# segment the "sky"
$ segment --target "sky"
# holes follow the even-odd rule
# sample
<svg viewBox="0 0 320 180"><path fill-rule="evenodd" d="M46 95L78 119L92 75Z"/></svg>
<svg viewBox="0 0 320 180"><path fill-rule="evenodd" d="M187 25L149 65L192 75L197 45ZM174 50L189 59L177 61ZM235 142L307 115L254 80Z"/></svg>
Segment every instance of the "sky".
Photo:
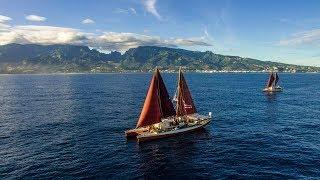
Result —
<svg viewBox="0 0 320 180"><path fill-rule="evenodd" d="M107 0L0 0L0 45L12 43L30 44L66 44L85 45L103 52L118 51L124 52L130 48L145 45L155 45L201 51L210 51L220 54L254 58L262 60L304 65L320 66L320 0L314 0L227 0Z"/></svg>

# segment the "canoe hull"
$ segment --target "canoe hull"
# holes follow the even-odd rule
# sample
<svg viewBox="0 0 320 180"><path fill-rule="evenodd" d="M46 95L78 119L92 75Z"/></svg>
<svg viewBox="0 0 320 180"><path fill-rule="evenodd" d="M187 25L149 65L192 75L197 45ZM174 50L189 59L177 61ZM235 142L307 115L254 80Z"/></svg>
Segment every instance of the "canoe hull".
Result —
<svg viewBox="0 0 320 180"><path fill-rule="evenodd" d="M281 92L284 90L280 87L275 87L277 88L270 88L272 89L268 88L263 89L263 92Z"/></svg>
<svg viewBox="0 0 320 180"><path fill-rule="evenodd" d="M128 138L132 138L136 137L141 134L146 132L150 129L146 128L135 128L137 129L133 129L125 131L125 136Z"/></svg>
<svg viewBox="0 0 320 180"><path fill-rule="evenodd" d="M153 133L144 133L137 136L137 138L138 142L142 142L147 141L164 138L174 136L180 135L186 133L195 131L199 130L203 128L208 124L210 123L210 119L205 119L207 120L202 120L202 123L198 125L195 125L193 126L180 129L168 131L169 132Z"/></svg>

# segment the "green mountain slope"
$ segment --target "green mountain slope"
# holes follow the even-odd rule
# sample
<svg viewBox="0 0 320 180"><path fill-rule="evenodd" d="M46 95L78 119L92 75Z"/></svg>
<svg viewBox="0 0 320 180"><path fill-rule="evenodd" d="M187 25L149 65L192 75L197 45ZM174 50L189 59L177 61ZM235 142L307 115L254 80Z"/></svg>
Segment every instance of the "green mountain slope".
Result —
<svg viewBox="0 0 320 180"><path fill-rule="evenodd" d="M227 56L214 53L210 51L203 52L195 51L190 51L182 49L178 49L162 47L145 46L141 47L130 49L123 55L121 62L121 66L125 69L141 69L145 70L153 68L156 66L161 67L165 69L177 69L178 66L184 66L188 69L193 70L207 70L246 71L261 71L271 67L277 67L281 71L289 70L294 69L301 72L310 71L319 71L320 69L319 67L312 67L293 65L281 63L272 62L268 61L262 61L254 59L248 58L244 58L236 56Z"/></svg>
<svg viewBox="0 0 320 180"><path fill-rule="evenodd" d="M85 46L65 45L39 45L29 44L25 45L17 44L0 45L0 73L43 73L66 72L106 72L129 71L147 71L156 67L171 70L177 70L179 66L183 66L185 69L192 70L244 71L262 71L270 68L277 67L279 71L289 71L294 70L300 72L309 72L320 71L320 67L302 66L266 61L262 61L254 59L235 56L227 56L213 53L209 51L203 52L163 47L149 46L144 46L130 49L122 55L119 52L103 53Z"/></svg>

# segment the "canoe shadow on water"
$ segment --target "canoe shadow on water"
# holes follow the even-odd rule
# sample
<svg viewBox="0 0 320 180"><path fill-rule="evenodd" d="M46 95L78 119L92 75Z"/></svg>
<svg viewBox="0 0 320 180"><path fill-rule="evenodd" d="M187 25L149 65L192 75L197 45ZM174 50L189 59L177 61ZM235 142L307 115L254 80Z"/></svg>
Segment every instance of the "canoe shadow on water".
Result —
<svg viewBox="0 0 320 180"><path fill-rule="evenodd" d="M210 133L205 129L201 129L197 131L175 136L162 139L145 142L138 144L138 155L141 162L139 168L139 174L144 177L153 177L156 173L158 177L175 176L177 172L177 169L191 169L190 165L196 156L200 153L201 149L199 149L199 141L206 141L212 138ZM137 140L131 139L130 142L136 141Z"/></svg>
<svg viewBox="0 0 320 180"><path fill-rule="evenodd" d="M277 93L265 93L265 96L268 102L271 103L277 101Z"/></svg>

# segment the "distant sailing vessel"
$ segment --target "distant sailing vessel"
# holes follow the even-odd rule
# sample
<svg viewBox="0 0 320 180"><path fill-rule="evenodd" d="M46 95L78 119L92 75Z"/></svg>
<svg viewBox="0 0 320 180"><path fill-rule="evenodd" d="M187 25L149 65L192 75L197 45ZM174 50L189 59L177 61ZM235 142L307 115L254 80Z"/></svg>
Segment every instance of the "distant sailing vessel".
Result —
<svg viewBox="0 0 320 180"><path fill-rule="evenodd" d="M192 99L191 94L187 85L181 69L179 70L179 74L177 91L175 96L176 104L176 109L174 109L173 101L171 101L164 83L162 78L158 69L156 69L151 81L147 96L145 100L144 105L135 129L125 131L125 135L128 137L136 137L138 140L138 142L162 138L176 135L188 132L197 130L202 128L206 125L211 121L211 113L207 116L199 115L194 104Z"/></svg>
<svg viewBox="0 0 320 180"><path fill-rule="evenodd" d="M278 85L279 77L277 73L275 72L271 72L265 88L262 90L265 92L281 92L283 89Z"/></svg>

